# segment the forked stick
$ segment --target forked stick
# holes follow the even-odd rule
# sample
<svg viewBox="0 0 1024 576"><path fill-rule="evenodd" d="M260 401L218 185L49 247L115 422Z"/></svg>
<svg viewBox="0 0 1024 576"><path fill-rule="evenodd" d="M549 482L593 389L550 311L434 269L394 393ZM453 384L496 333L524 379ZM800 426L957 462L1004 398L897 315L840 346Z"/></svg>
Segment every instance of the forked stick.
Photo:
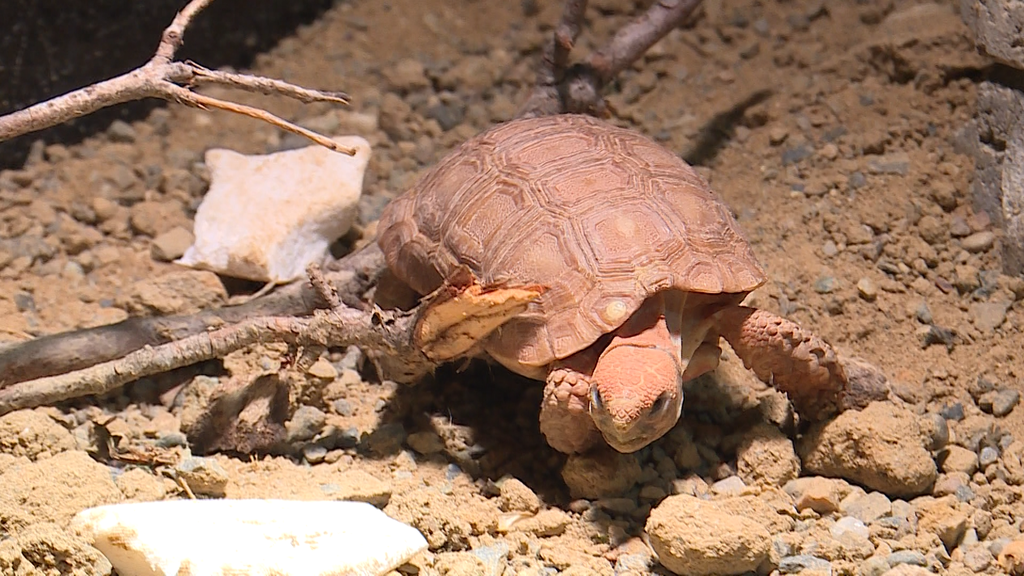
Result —
<svg viewBox="0 0 1024 576"><path fill-rule="evenodd" d="M537 84L518 114L520 118L566 113L584 113L602 116L607 113L602 93L605 86L672 30L682 24L700 5L701 0L655 0L647 11L619 30L610 41L589 56L583 63L569 67L569 54L579 34L586 9L587 0L567 0L560 21L555 29L552 40L545 48L537 77Z"/></svg>
<svg viewBox="0 0 1024 576"><path fill-rule="evenodd" d="M0 117L0 141L47 128L116 104L152 97L180 103L199 109L221 109L258 119L307 138L320 145L353 156L356 151L340 145L325 136L301 127L263 110L198 94L192 88L203 85L221 85L253 92L282 95L305 102L327 102L347 104L349 99L344 93L303 88L278 80L253 76L212 71L194 63L173 61L174 55L182 45L185 30L195 16L213 0L192 0L177 15L163 33L155 54L146 64L126 74L82 88L15 112Z"/></svg>

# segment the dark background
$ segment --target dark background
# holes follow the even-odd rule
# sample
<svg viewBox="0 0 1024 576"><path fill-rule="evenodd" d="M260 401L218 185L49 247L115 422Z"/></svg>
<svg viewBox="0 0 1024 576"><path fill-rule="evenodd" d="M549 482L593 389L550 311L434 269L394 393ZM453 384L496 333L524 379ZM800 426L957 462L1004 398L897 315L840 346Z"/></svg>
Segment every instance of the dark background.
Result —
<svg viewBox="0 0 1024 576"><path fill-rule="evenodd" d="M153 55L162 33L186 0L0 0L0 114L23 108L46 99L128 71L143 64ZM187 30L178 59L192 59L210 68L223 66L248 67L256 54L266 51L301 25L311 22L333 4L335 0L216 0L197 16ZM117 118L133 120L165 102L152 99L109 108L60 126L0 143L0 169L22 166L32 141L75 143L86 135L102 130Z"/></svg>

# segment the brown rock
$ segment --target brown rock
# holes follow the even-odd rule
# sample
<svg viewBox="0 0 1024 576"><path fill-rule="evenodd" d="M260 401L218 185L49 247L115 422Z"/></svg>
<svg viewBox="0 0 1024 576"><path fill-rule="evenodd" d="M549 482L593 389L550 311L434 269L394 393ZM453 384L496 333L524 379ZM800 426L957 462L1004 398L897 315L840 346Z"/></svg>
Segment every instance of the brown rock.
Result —
<svg viewBox="0 0 1024 576"><path fill-rule="evenodd" d="M747 433L737 450L737 472L747 485L782 485L798 476L800 471L800 462L790 439L780 432L778 428L769 424L759 424Z"/></svg>
<svg viewBox="0 0 1024 576"><path fill-rule="evenodd" d="M754 570L768 557L771 536L765 528L752 519L724 510L718 503L684 495L670 496L651 511L646 527L652 545L663 565L674 572L687 575L738 574Z"/></svg>
<svg viewBox="0 0 1024 576"><path fill-rule="evenodd" d="M797 510L810 509L822 515L831 513L840 509L842 501L851 491L850 486L844 481L831 478L817 477L804 477L793 480L786 484L785 491L794 499Z"/></svg>
<svg viewBox="0 0 1024 576"><path fill-rule="evenodd" d="M947 496L937 499L925 497L915 501L917 511L919 532L930 532L937 535L947 550L954 550L966 532L969 517L957 508L957 501L955 496Z"/></svg>
<svg viewBox="0 0 1024 576"><path fill-rule="evenodd" d="M1014 540L1005 545L999 554L997 560L1001 568L1009 574L1013 576L1024 576L1024 540Z"/></svg>
<svg viewBox="0 0 1024 576"><path fill-rule="evenodd" d="M76 445L74 438L68 430L40 411L32 410L19 410L0 417L0 451L15 456L25 456L32 460L49 457L58 453L74 449Z"/></svg>
<svg viewBox="0 0 1024 576"><path fill-rule="evenodd" d="M181 257L192 243L195 239L192 233L184 227L177 226L167 231L159 234L153 239L151 246L151 255L154 260L169 262Z"/></svg>
<svg viewBox="0 0 1024 576"><path fill-rule="evenodd" d="M568 487L573 498L586 498L591 499L620 496L635 485L641 475L641 469L634 454L623 454L608 448L585 454L576 454L570 455L562 471L562 477Z"/></svg>
<svg viewBox="0 0 1024 576"><path fill-rule="evenodd" d="M143 201L132 206L130 220L131 227L137 233L154 237L179 226L183 227L189 224L179 203L175 201Z"/></svg>
<svg viewBox="0 0 1024 576"><path fill-rule="evenodd" d="M120 502L124 497L111 478L110 470L105 466L96 462L83 451L72 450L31 464L12 467L0 476L0 526L12 528L38 522L53 522L64 525L80 510L90 507Z"/></svg>
<svg viewBox="0 0 1024 576"><path fill-rule="evenodd" d="M501 483L500 488L500 506L503 511L510 512L526 512L534 514L538 512L541 506L541 502L538 496L528 487L519 480L515 478L508 478Z"/></svg>
<svg viewBox="0 0 1024 576"><path fill-rule="evenodd" d="M110 574L112 569L110 561L82 537L71 533L60 524L45 522L31 525L0 541L0 574L16 576L30 576L48 574L56 574L72 576L104 576Z"/></svg>
<svg viewBox="0 0 1024 576"><path fill-rule="evenodd" d="M218 276L210 271L184 270L169 273L155 278L147 278L136 283L123 301L119 301L119 306L134 314L161 314L165 315L193 313L226 302L227 293Z"/></svg>
<svg viewBox="0 0 1024 576"><path fill-rule="evenodd" d="M862 411L852 410L843 413L831 421L816 425L802 439L798 448L806 471L826 476L840 477L892 496L903 497L919 495L929 491L937 475L935 463L926 447L931 443L919 417L906 409L882 402L874 402Z"/></svg>
<svg viewBox="0 0 1024 576"><path fill-rule="evenodd" d="M977 470L979 461L976 453L960 446L952 445L947 448L943 457L941 457L941 463L942 471L946 473L954 473L958 472L970 475Z"/></svg>

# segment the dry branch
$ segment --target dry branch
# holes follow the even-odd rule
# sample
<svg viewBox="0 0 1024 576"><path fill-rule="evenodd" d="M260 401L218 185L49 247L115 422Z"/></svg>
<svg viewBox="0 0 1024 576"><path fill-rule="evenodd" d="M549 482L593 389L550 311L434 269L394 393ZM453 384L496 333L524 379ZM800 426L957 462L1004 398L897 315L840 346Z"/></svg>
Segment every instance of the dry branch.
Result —
<svg viewBox="0 0 1024 576"><path fill-rule="evenodd" d="M327 102L347 104L349 99L344 93L306 89L278 80L253 76L212 71L194 63L173 61L174 55L182 45L185 29L195 16L213 0L192 0L176 16L164 32L155 54L146 64L126 74L71 92L0 117L0 141L47 128L113 105L146 98L158 98L202 109L215 108L252 117L305 137L332 150L354 155L355 151L339 145L331 139L301 127L260 109L204 96L194 92L193 88L203 85L221 85L257 93L282 95L305 102Z"/></svg>
<svg viewBox="0 0 1024 576"><path fill-rule="evenodd" d="M609 42L594 52L582 63L569 67L569 53L579 33L587 4L586 0L567 0L559 23L555 29L552 40L545 48L537 77L537 84L517 116L530 117L566 113L584 113L601 116L606 115L606 107L602 93L606 85L673 29L681 25L699 6L702 0L656 0L648 10L619 30Z"/></svg>
<svg viewBox="0 0 1024 576"><path fill-rule="evenodd" d="M133 317L116 324L40 337L0 351L0 389L23 381L67 373L121 357L145 346L155 346L255 317L268 316L306 316L325 305L314 288L305 282L295 282L267 295L240 305L207 310L192 315L161 317ZM385 266L383 256L374 242L364 248L330 264L325 278L342 294L342 299L349 307L361 307L361 295L376 283Z"/></svg>
<svg viewBox="0 0 1024 576"><path fill-rule="evenodd" d="M99 364L74 372L19 383L0 391L0 415L19 409L38 406L87 395L106 393L137 379L220 357L259 342L284 342L304 348L322 349L331 346L358 345L382 354L402 358L406 372L395 378L415 378L437 365L412 344L412 335L419 309L411 313L355 310L339 303L336 308L314 311L313 317L265 317L249 319L226 327L155 347L145 347L119 359Z"/></svg>

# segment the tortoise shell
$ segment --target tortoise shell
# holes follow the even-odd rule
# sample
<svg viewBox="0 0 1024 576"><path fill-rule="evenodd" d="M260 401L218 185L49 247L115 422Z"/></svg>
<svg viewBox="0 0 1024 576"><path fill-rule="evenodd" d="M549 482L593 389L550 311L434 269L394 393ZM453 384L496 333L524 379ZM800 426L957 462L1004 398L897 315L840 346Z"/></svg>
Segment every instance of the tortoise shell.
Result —
<svg viewBox="0 0 1024 576"><path fill-rule="evenodd" d="M488 336L484 349L504 363L517 362L525 367L541 367L578 352L619 327L651 295L668 288L707 294L729 294L731 303L765 282L765 275L726 205L710 190L706 181L672 152L636 132L584 115L561 115L515 120L495 127L463 143L385 208L379 223L378 242L393 273L422 295L434 291L461 266L467 267L483 285L543 285L547 291L525 311Z"/></svg>

